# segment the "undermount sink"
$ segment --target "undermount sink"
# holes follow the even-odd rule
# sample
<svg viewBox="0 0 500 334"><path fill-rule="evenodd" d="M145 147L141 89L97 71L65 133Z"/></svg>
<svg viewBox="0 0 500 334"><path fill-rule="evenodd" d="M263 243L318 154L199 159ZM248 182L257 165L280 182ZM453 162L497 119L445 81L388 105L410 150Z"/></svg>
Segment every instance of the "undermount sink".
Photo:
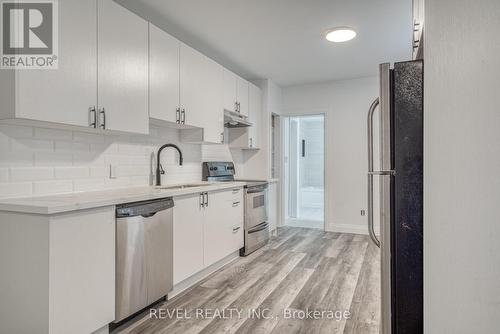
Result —
<svg viewBox="0 0 500 334"><path fill-rule="evenodd" d="M179 190L189 188L207 186L211 184L207 183L201 183L199 184L188 184L182 185L164 186L158 186L154 187L157 189L164 190Z"/></svg>

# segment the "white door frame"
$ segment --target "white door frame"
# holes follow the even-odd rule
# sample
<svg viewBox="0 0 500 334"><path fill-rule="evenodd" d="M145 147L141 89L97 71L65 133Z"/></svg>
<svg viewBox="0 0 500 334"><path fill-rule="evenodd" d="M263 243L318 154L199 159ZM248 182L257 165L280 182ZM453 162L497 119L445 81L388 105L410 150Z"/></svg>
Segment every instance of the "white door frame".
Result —
<svg viewBox="0 0 500 334"><path fill-rule="evenodd" d="M281 185L281 193L282 193L280 206L281 208L281 226L284 226L284 223L287 216L287 206L285 202L287 189L284 178L285 172L285 163L284 159L285 157L283 148L285 137L284 139L285 132L283 128L286 122L283 121L284 118L291 117L323 116L324 122L324 135L323 137L324 143L324 209L323 230L327 232L327 222L332 215L328 206L326 205L329 200L329 180L332 172L326 169L329 164L330 159L329 148L329 144L330 140L328 140L330 134L327 132L329 121L328 115L330 110L328 108L312 109L301 109L291 109L283 110L280 115L281 119L280 125L281 129L281 133L280 162L280 175L282 180Z"/></svg>

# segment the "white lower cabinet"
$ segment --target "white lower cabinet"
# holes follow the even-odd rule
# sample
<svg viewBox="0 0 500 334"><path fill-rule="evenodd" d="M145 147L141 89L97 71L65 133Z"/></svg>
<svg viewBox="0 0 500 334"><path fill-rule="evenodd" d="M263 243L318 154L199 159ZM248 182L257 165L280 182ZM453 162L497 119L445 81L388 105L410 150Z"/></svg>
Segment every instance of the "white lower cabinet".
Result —
<svg viewBox="0 0 500 334"><path fill-rule="evenodd" d="M204 211L201 205L200 193L188 195L174 198L174 262L174 285L191 276L197 272L203 269L203 221Z"/></svg>
<svg viewBox="0 0 500 334"><path fill-rule="evenodd" d="M115 312L115 223L114 206L78 211L54 215L37 215L0 212L0 262L2 266L0 282L0 332L5 333L89 334L105 326L114 320Z"/></svg>
<svg viewBox="0 0 500 334"><path fill-rule="evenodd" d="M243 245L243 192L241 187L234 189L182 196L174 198L174 284L179 283L240 249Z"/></svg>
<svg viewBox="0 0 500 334"><path fill-rule="evenodd" d="M204 231L204 265L209 266L222 259L233 252L243 247L243 205L242 190L235 194L231 192L221 192L209 193L208 207L205 208Z"/></svg>

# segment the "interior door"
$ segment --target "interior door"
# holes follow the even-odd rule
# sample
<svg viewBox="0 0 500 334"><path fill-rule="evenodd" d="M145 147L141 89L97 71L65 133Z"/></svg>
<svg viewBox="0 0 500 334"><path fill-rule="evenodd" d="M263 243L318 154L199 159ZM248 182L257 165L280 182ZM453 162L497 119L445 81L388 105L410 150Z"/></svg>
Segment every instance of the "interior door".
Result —
<svg viewBox="0 0 500 334"><path fill-rule="evenodd" d="M19 97L17 101L19 113L16 117L80 126L89 126L89 108L97 105L97 56L96 33L97 26L96 9L97 4L96 0L67 0L58 2L59 20L58 36L59 46L58 70L21 70L16 72Z"/></svg>
<svg viewBox="0 0 500 334"><path fill-rule="evenodd" d="M100 110L106 112L101 114L100 122L106 129L145 134L149 133L148 95L149 91L148 82L149 50L148 41L148 22L111 0L100 0L98 10L98 102Z"/></svg>
<svg viewBox="0 0 500 334"><path fill-rule="evenodd" d="M150 117L161 120L176 123L180 116L178 112L180 95L180 73L179 64L180 42L176 39L152 24L149 24L150 34L150 69Z"/></svg>

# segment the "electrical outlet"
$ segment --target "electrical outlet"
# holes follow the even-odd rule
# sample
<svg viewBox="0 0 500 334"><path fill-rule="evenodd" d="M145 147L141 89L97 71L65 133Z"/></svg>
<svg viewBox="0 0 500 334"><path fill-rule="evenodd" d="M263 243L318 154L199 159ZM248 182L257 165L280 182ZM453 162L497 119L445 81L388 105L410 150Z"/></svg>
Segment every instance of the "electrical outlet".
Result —
<svg viewBox="0 0 500 334"><path fill-rule="evenodd" d="M364 210L361 210L361 216L366 216L366 210L362 209Z"/></svg>

